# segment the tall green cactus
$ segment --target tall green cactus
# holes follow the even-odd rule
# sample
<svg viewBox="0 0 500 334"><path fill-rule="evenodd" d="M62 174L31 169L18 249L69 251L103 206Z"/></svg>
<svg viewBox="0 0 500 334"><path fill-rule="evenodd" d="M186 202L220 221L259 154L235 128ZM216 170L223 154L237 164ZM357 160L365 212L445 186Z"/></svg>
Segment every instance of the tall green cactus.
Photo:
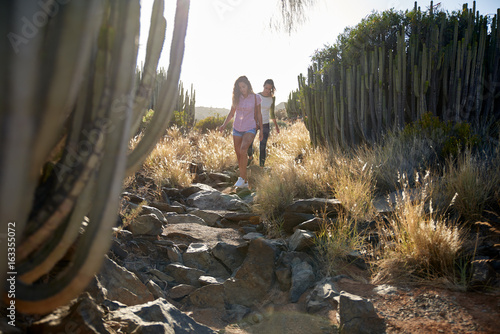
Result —
<svg viewBox="0 0 500 334"><path fill-rule="evenodd" d="M436 10L432 0L428 11L422 12L416 3L412 12L399 14L400 27L392 21L389 25L384 19L395 13L388 11L387 15L372 16L355 28L348 29L337 45L317 53L313 58L314 62L308 71L307 83L303 78L298 88L307 103L304 112L308 118L306 122L313 144L321 144L327 139L327 145L334 146L339 143L346 148L361 142L377 140L388 130L401 129L408 122L413 122L429 111L444 121L480 123L500 117L497 99L500 89L500 31L499 26L500 8L490 22L475 12L475 2L471 10L465 3L462 11L449 14ZM387 31L375 36L359 36L355 34L369 34L378 28L377 24L387 24ZM320 129L317 123L326 120Z"/></svg>
<svg viewBox="0 0 500 334"><path fill-rule="evenodd" d="M195 121L195 92L192 84L190 92L184 89L182 81L179 84L178 93L178 97L176 105L174 109L175 113L175 118L170 121L171 125L175 124L182 127L189 128L193 128Z"/></svg>
<svg viewBox="0 0 500 334"><path fill-rule="evenodd" d="M295 90L297 91L292 91L289 95L286 105L285 105L287 117L291 119L295 119L299 116L302 116L303 114L300 98L300 90Z"/></svg>
<svg viewBox="0 0 500 334"><path fill-rule="evenodd" d="M156 69L165 36L166 21L163 16L164 1L155 0L153 8L144 71L140 82L135 80L140 11L139 0L79 1L65 3L53 2L51 8L40 8L37 2L7 1L1 13L0 31L11 42L0 54L0 123L3 129L0 135L0 178L2 186L0 193L1 236L15 235L16 246L15 259L4 256L0 261L1 278L3 282L7 272L16 272L15 306L18 311L29 313L46 313L68 302L82 292L98 270L111 242L111 228L115 224L118 198L124 176L138 168L153 148L166 125L175 104L189 11L189 0L178 0L176 12L168 73L168 84L164 86L151 126L133 151L128 152L128 141L142 113L148 106L156 74ZM59 268L57 264L76 241L75 253L65 268ZM84 216L89 218L83 234L78 238ZM2 254L7 254L7 243L4 236L1 242ZM37 19L44 15L46 21L29 22L29 18Z"/></svg>

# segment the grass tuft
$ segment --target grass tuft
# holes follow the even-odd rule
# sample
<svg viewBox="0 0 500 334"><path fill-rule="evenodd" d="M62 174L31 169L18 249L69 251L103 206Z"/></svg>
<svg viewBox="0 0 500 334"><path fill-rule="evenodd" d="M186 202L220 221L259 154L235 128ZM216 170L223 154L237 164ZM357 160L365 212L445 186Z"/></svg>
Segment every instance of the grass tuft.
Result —
<svg viewBox="0 0 500 334"><path fill-rule="evenodd" d="M324 223L323 227L315 239L316 249L318 253L318 257L323 275L332 277L341 274L345 269L348 262L347 257L352 253L362 249L363 239L358 231L357 221L342 213L335 219L329 219L324 213L322 218Z"/></svg>
<svg viewBox="0 0 500 334"><path fill-rule="evenodd" d="M222 172L233 168L237 163L236 156L234 152L234 146L232 136L215 131L208 131L208 133L200 136L195 146L193 147L194 151L194 155L198 161L202 162L206 170L212 172Z"/></svg>
<svg viewBox="0 0 500 334"><path fill-rule="evenodd" d="M444 183L444 191L446 198L454 198L454 209L464 221L472 223L481 219L484 211L487 204L495 201L500 183L500 170L498 166L498 157L494 157L494 161L490 161L472 153L471 150L467 150L454 159L448 159L443 177Z"/></svg>
<svg viewBox="0 0 500 334"><path fill-rule="evenodd" d="M379 249L375 282L408 282L406 283L438 280L455 281L454 276L455 272L454 268L455 262L459 257L464 241L464 230L455 223L447 219L442 215L438 215L433 211L430 193L431 187L429 174L426 174L422 180L416 175L416 187L410 192L408 180L404 175L401 179L401 193L397 198L394 212L387 221L380 224L379 232L382 247Z"/></svg>

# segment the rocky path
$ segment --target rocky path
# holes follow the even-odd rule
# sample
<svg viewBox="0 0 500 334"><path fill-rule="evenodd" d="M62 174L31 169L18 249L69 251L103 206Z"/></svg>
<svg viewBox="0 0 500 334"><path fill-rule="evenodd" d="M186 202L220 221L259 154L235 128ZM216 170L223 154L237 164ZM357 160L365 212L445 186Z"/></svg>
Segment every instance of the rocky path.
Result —
<svg viewBox="0 0 500 334"><path fill-rule="evenodd" d="M230 191L218 190L203 183L184 189L163 189L163 201L156 201L128 193L123 194L123 207L129 210L140 208L140 214L115 230L111 249L100 272L84 294L71 304L43 317L24 316L19 319L18 333L68 332L67 328L86 333L133 333L166 332L185 333L338 333L497 333L500 326L500 296L497 290L469 292L460 292L429 287L374 285L370 283L368 266L359 260L347 265L351 276L323 277L315 256L313 239L317 226L312 212L327 206L332 213L342 205L338 201L322 199L297 200L287 210L283 229L288 233L279 239L269 239L264 234L261 219L250 211L251 193L236 194ZM0 331L11 334L12 330L0 322Z"/></svg>

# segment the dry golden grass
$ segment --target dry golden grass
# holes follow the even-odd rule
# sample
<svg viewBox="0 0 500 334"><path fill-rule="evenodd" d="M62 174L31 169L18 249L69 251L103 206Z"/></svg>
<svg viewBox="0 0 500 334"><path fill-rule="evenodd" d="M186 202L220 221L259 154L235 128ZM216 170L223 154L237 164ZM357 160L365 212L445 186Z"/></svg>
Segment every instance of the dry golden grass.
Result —
<svg viewBox="0 0 500 334"><path fill-rule="evenodd" d="M262 173L261 177L255 180L254 186L257 190L257 195L255 199L255 210L265 217L270 217L272 221L281 214L287 205L291 204L295 198L307 198L321 196L328 196L329 188L329 159L326 150L312 147L307 129L303 123L297 122L281 130L280 134L270 136L268 143L268 156L266 162L266 173Z"/></svg>
<svg viewBox="0 0 500 334"><path fill-rule="evenodd" d="M466 150L455 159L449 159L446 164L445 171L443 178L445 198L455 198L453 207L463 220L473 223L481 218L487 203L494 201L500 184L500 172L498 154L493 159L493 161L488 161L473 154L470 150Z"/></svg>
<svg viewBox="0 0 500 334"><path fill-rule="evenodd" d="M345 272L348 255L355 251L361 250L363 246L363 238L358 232L357 221L340 212L338 219L330 220L324 213L322 218L324 223L323 227L315 239L316 249L318 252L318 259L320 263L320 267L323 275L332 277Z"/></svg>
<svg viewBox="0 0 500 334"><path fill-rule="evenodd" d="M202 162L206 170L213 172L222 172L235 167L237 164L236 156L234 152L234 146L232 136L215 131L210 131L206 134L199 135L196 145L193 145L193 154L199 162Z"/></svg>
<svg viewBox="0 0 500 334"><path fill-rule="evenodd" d="M189 171L189 164L192 160L191 149L191 144L188 138L182 135L179 129L175 127L168 130L166 136L157 144L155 148L147 158L143 164L143 170L147 176L155 180L155 184L159 187L166 185L174 187L178 186L185 187L191 184L193 177Z"/></svg>
<svg viewBox="0 0 500 334"><path fill-rule="evenodd" d="M375 210L372 202L374 197L375 189L375 180L372 167L369 163L362 160L358 157L351 158L341 152L337 152L332 160L329 176L329 181L333 190L333 196L341 202L351 218L360 221L372 220L375 215Z"/></svg>
<svg viewBox="0 0 500 334"><path fill-rule="evenodd" d="M309 134L303 122L296 122L288 127L282 128L279 134L273 132L268 141L267 148L268 149L267 154L266 165L271 166L289 163L290 162L303 156L312 148L310 142Z"/></svg>
<svg viewBox="0 0 500 334"><path fill-rule="evenodd" d="M268 173L262 173L260 178L256 180L255 186L257 190L257 194L254 200L254 210L265 218L273 221L278 218L287 206L292 203L297 193L295 181L296 179L293 164L288 164L281 165L280 168L273 169Z"/></svg>
<svg viewBox="0 0 500 334"><path fill-rule="evenodd" d="M381 247L378 254L379 259L376 263L376 269L375 282L420 282L437 280L451 282L455 282L455 262L459 257L464 241L464 230L455 223L446 219L444 215L437 215L432 208L430 177L428 173L421 181L417 175L417 186L411 192L404 174L401 183L401 194L397 197L394 211L387 223L381 223L379 231L381 238Z"/></svg>
<svg viewBox="0 0 500 334"><path fill-rule="evenodd" d="M402 139L396 135L386 137L385 146L361 147L354 152L330 151L312 146L307 129L301 121L282 128L279 134L272 132L268 142L266 168L252 166L250 174L251 187L256 193L254 200L254 211L263 217L268 235L276 238L281 236L282 215L286 207L298 198L326 197L339 199L345 208L335 223L325 224L325 228L318 236L317 249L326 272L331 274L339 271L347 254L360 248L363 243L357 228L359 223L373 220L376 215L372 202L376 192L386 193L399 189L400 195L397 199L394 213L384 224L380 224L380 246L376 253L378 259L373 266L376 281L432 281L437 279L453 282L456 277L457 259L468 257L462 252L464 240L464 230L445 215L453 198L453 209L468 220L480 218L488 202L500 203L500 153L482 160L468 152L445 165L443 173L432 181L429 174L422 178L417 172L426 168L427 161L436 155L422 140ZM237 163L231 134L212 131L205 134L193 132L186 134L174 127L168 131L144 163L142 172L155 181L157 186L167 185L184 187L191 184L193 177L189 170L189 163L201 163L207 171L216 172L237 171ZM440 202L439 211L433 208L433 202ZM134 146L140 138L135 138L130 144ZM398 186L398 174L403 176ZM133 183L129 177L127 184Z"/></svg>

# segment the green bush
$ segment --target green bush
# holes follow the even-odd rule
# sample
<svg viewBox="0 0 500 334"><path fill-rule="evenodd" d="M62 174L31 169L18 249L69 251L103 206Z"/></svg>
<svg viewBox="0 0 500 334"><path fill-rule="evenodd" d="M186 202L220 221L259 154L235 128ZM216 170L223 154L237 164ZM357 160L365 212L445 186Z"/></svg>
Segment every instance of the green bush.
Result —
<svg viewBox="0 0 500 334"><path fill-rule="evenodd" d="M454 123L440 121L438 117L429 112L423 115L421 119L406 126L403 131L403 138L427 138L433 146L441 159L445 159L451 156L457 156L459 152L463 152L467 148L475 148L480 144L479 136L474 134L469 123Z"/></svg>
<svg viewBox="0 0 500 334"><path fill-rule="evenodd" d="M188 128L192 122L191 119L192 116L187 112L184 110L179 111L175 110L170 121L169 126L169 127L176 126L179 128Z"/></svg>
<svg viewBox="0 0 500 334"><path fill-rule="evenodd" d="M195 129L196 129L202 133L207 133L210 131L214 131L218 129L224 122L226 117L225 117L218 114L214 116L210 116L198 121L195 125ZM226 130L232 128L232 121L226 126Z"/></svg>

